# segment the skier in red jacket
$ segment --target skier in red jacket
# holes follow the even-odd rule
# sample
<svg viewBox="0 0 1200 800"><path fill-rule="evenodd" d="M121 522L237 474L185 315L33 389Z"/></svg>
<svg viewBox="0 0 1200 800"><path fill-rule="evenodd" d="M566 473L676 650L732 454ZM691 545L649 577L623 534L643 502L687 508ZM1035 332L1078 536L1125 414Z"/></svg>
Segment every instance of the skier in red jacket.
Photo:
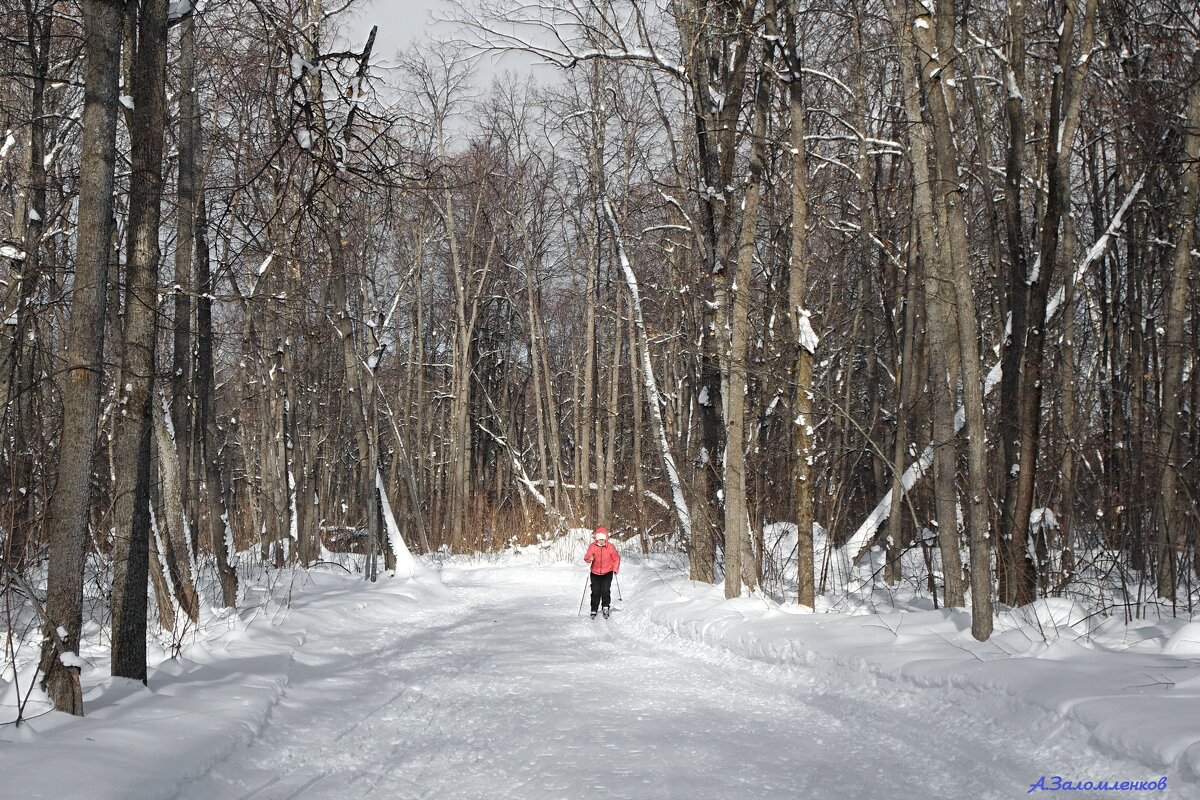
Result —
<svg viewBox="0 0 1200 800"><path fill-rule="evenodd" d="M608 533L604 527L597 527L593 533L593 542L589 545L583 560L590 564L591 602L591 618L595 619L598 609L603 608L603 617L608 618L610 614L611 596L610 591L613 577L619 570L621 557L616 548L608 539Z"/></svg>

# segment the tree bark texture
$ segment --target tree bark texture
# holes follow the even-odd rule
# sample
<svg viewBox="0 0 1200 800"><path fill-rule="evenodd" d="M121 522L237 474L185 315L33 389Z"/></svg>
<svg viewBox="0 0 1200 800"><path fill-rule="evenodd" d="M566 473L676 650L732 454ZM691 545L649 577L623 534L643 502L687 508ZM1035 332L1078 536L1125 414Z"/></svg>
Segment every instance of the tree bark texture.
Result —
<svg viewBox="0 0 1200 800"><path fill-rule="evenodd" d="M57 710L82 716L83 708L78 666L62 661L77 656L82 625L83 565L91 503L91 480L99 406L108 279L113 223L112 206L116 127L124 3L113 0L81 0L84 22L85 80L76 269L67 342L67 370L63 380L64 424L59 451L70 455L60 461L58 481L47 511L50 551L46 607L50 621L43 639L41 661L42 685ZM60 653L54 631L62 627L70 653Z"/></svg>
<svg viewBox="0 0 1200 800"><path fill-rule="evenodd" d="M146 616L149 570L151 437L158 307L159 234L163 185L163 155L166 121L167 0L146 0L138 6L133 73L133 126L130 132L132 168L129 205L129 241L125 296L122 377L113 458L116 490L111 674L146 682Z"/></svg>

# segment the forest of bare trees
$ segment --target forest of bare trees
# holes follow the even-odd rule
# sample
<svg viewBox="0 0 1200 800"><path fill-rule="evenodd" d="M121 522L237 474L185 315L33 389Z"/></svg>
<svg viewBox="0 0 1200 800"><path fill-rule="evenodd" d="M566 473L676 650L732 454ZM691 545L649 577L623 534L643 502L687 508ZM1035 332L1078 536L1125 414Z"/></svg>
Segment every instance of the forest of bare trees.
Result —
<svg viewBox="0 0 1200 800"><path fill-rule="evenodd" d="M355 3L317 0L0 0L0 551L7 618L26 607L40 619L42 683L59 709L83 713L76 655L87 622L101 618L117 675L145 680L148 617L166 631L197 619L203 604L239 604L239 565L310 566L329 550L364 553L368 579L395 567L397 552L488 552L600 523L644 549L687 554L693 580L724 583L726 596L775 591L811 607L852 564L876 555L881 584L912 582L940 605L970 607L975 637L990 636L994 607L1076 592L1122 615L1194 607L1200 570L1197 222L1200 187L1200 10L1180 0L814 0L462 0L440 38L394 55L343 33ZM770 575L762 531L776 521L798 525L788 576ZM531 77L490 73L493 55L518 52L544 65ZM927 566L920 575L900 570L910 552Z"/></svg>

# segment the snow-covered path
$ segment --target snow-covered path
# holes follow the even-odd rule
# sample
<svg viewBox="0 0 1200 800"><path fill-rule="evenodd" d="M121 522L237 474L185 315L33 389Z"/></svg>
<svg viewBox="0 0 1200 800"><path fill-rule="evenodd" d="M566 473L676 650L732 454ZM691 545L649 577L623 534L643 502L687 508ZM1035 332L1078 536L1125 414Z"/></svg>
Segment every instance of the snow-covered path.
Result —
<svg viewBox="0 0 1200 800"><path fill-rule="evenodd" d="M878 685L830 692L828 677L816 682L802 669L759 664L684 643L652 642L625 629L618 611L610 621L576 618L583 576L577 569L504 567L446 570L443 578L460 601L389 618L360 603L341 613L339 623L309 630L295 657L283 697L253 741L186 784L179 800L383 798L632 798L1008 798L1021 796L1042 774L1102 778L1120 774L1120 765L1102 761L1061 730L1038 730L1036 721L1015 719L993 724L938 699L936 691L897 692ZM637 576L625 575L626 592Z"/></svg>

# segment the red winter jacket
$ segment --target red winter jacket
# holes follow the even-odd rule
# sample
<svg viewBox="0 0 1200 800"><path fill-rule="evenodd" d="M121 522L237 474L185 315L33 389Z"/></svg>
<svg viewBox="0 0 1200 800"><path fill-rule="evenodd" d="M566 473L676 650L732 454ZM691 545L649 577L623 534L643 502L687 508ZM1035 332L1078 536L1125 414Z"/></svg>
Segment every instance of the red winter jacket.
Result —
<svg viewBox="0 0 1200 800"><path fill-rule="evenodd" d="M619 572L620 556L615 546L610 542L602 546L596 542L592 542L585 554L584 561L590 563L592 574L601 575L611 572Z"/></svg>

